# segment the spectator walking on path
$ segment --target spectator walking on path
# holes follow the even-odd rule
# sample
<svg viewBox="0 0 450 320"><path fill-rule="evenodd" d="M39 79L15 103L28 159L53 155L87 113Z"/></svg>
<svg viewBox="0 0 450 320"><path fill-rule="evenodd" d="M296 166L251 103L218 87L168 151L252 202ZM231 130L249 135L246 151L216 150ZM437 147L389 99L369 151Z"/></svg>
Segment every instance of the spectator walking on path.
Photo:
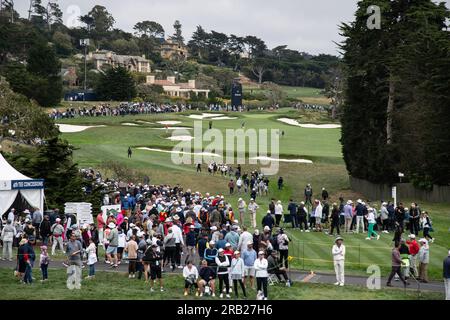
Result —
<svg viewBox="0 0 450 320"><path fill-rule="evenodd" d="M61 219L56 217L55 224L53 224L51 228L51 232L53 236L52 253L51 251L52 257L55 253L55 249L58 244L60 249L64 254L63 239L62 237L64 232L64 228L61 224Z"/></svg>
<svg viewBox="0 0 450 320"><path fill-rule="evenodd" d="M420 239L419 242L421 246L421 247L418 254L419 256L419 280L424 283L428 283L428 274L429 254L429 248L428 241L425 239Z"/></svg>
<svg viewBox="0 0 450 320"><path fill-rule="evenodd" d="M409 247L409 251L410 255L409 254L410 266L410 270L412 274L416 277L418 276L417 263L417 256L419 252L420 248L419 245L416 240L416 235L414 234L410 234L409 236L409 240L406 241L406 243Z"/></svg>
<svg viewBox="0 0 450 320"><path fill-rule="evenodd" d="M401 266L402 262L399 249L400 249L401 245L401 243L400 242L396 242L394 247L392 251L392 269L390 274L386 285L389 287L393 287L392 286L391 282L395 275L397 274L403 283L405 287L410 284L404 278L401 272Z"/></svg>
<svg viewBox="0 0 450 320"><path fill-rule="evenodd" d="M343 243L343 238L339 236L335 239L335 243L332 248L333 261L336 277L337 283L336 281L335 285L344 286L345 282L344 267L345 269L345 259L346 249L344 244Z"/></svg>

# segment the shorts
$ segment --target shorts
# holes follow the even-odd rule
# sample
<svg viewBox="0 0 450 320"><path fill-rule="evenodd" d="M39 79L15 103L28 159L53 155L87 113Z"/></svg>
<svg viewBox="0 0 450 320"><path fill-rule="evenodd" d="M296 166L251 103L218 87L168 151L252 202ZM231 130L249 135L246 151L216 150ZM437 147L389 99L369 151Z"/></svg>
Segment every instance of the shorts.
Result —
<svg viewBox="0 0 450 320"><path fill-rule="evenodd" d="M315 217L315 220L316 224L320 225L321 224L321 220L323 220L319 217Z"/></svg>
<svg viewBox="0 0 450 320"><path fill-rule="evenodd" d="M249 267L245 266L244 270L244 274L247 278L247 276L254 277L255 277L255 268L253 267Z"/></svg>
<svg viewBox="0 0 450 320"><path fill-rule="evenodd" d="M124 247L118 247L117 249L117 253L120 254L122 254L124 250Z"/></svg>
<svg viewBox="0 0 450 320"><path fill-rule="evenodd" d="M160 266L156 266L154 267L150 267L150 276L151 280L160 279L162 278L161 268Z"/></svg>
<svg viewBox="0 0 450 320"><path fill-rule="evenodd" d="M117 246L113 246L109 245L106 251L107 254L115 254L113 255L117 254L118 247Z"/></svg>

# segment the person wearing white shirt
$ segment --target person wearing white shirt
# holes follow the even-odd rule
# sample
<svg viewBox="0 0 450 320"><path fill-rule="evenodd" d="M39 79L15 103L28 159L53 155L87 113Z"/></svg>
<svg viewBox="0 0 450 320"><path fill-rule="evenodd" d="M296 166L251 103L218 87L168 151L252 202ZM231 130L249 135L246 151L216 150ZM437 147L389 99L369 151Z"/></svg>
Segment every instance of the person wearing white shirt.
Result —
<svg viewBox="0 0 450 320"><path fill-rule="evenodd" d="M377 240L379 240L380 236L373 230L375 225L376 225L376 220L374 210L373 208L369 208L368 210L368 214L366 216L368 223L368 235L366 239L367 240L371 240L372 235L376 236Z"/></svg>
<svg viewBox="0 0 450 320"><path fill-rule="evenodd" d="M233 282L234 293L235 293L236 298L238 298L238 281L243 292L243 294L245 298L247 297L244 283L243 281L245 273L245 267L244 262L240 255L240 253L238 250L234 252L235 258L232 259L231 264L231 278Z"/></svg>
<svg viewBox="0 0 450 320"><path fill-rule="evenodd" d="M199 294L197 282L199 276L198 269L191 263L193 262L189 260L186 265L183 269L183 276L185 280L184 295L185 296L189 295L188 294L188 289L192 286L194 286L197 290L195 295L198 296Z"/></svg>
<svg viewBox="0 0 450 320"><path fill-rule="evenodd" d="M275 214L276 226L279 226L279 224L281 220L283 212L283 207L280 200L279 199L275 205Z"/></svg>
<svg viewBox="0 0 450 320"><path fill-rule="evenodd" d="M240 235L238 245L238 249L241 253L242 252L247 249L247 245L248 243L253 241L253 236L250 232L246 231L248 230L246 226L243 226L243 231Z"/></svg>
<svg viewBox="0 0 450 320"><path fill-rule="evenodd" d="M11 221L13 225L15 221L15 210L13 207L10 212L8 214L7 220Z"/></svg>
<svg viewBox="0 0 450 320"><path fill-rule="evenodd" d="M179 269L183 268L181 264L181 255L182 249L184 245L183 237L181 228L175 223L172 226L173 233L175 237L176 250L175 255L175 262ZM175 221L179 220L179 216L175 214L174 219Z"/></svg>
<svg viewBox="0 0 450 320"><path fill-rule="evenodd" d="M248 203L248 209L251 215L251 223L253 228L256 228L256 212L259 207L256 203L253 198L250 201L249 205Z"/></svg>
<svg viewBox="0 0 450 320"><path fill-rule="evenodd" d="M264 300L267 300L268 296L267 290L268 282L268 274L267 270L268 266L268 262L266 258L265 260L264 253L264 251L259 251L258 258L255 260L254 265L255 270L256 274L255 274L257 282L257 288L258 292L264 291L263 292L264 296Z"/></svg>
<svg viewBox="0 0 450 320"><path fill-rule="evenodd" d="M346 250L344 245L343 244L343 238L339 236L335 239L335 243L332 248L332 252L334 265L336 276L337 281L334 285L344 286L344 268L345 256Z"/></svg>
<svg viewBox="0 0 450 320"><path fill-rule="evenodd" d="M223 285L225 282L226 296L228 298L230 298L229 291L230 293L229 272L230 261L228 257L224 255L224 250L225 249L221 248L218 251L218 256L215 257L215 261L218 267L217 269L217 273L219 281L219 286L220 298L223 298Z"/></svg>
<svg viewBox="0 0 450 320"><path fill-rule="evenodd" d="M322 212L323 208L322 205L319 200L316 199L315 201L315 205L316 205L314 213L315 221L315 226L317 231L322 231L321 223L322 217Z"/></svg>

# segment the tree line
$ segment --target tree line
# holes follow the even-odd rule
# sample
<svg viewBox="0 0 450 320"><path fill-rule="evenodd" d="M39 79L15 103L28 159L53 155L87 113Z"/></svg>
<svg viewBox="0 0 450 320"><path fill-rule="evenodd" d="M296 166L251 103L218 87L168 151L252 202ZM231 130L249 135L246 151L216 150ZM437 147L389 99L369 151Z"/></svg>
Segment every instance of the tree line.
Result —
<svg viewBox="0 0 450 320"><path fill-rule="evenodd" d="M404 173L406 179L425 189L431 189L433 184L446 185L450 183L450 74L450 35L447 22L450 16L449 10L444 3L437 4L429 0L408 1L404 0L365 0L359 2L354 22L340 26L345 39L341 46L345 68L344 98L342 114L342 143L344 157L349 173L353 176L379 183L398 183L398 172ZM368 30L366 22L371 17L367 10L370 5L378 5L381 10L381 29Z"/></svg>

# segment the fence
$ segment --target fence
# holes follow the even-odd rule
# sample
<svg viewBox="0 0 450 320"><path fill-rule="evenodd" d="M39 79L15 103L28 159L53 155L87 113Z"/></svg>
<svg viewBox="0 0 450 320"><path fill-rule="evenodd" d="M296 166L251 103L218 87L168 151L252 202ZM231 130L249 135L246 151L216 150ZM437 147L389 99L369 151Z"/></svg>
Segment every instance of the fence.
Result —
<svg viewBox="0 0 450 320"><path fill-rule="evenodd" d="M333 242L315 242L299 240L293 240L290 244L289 248L290 264L294 269L309 270L317 269L334 271L333 259L331 251ZM346 268L358 270L365 272L370 265L376 265L382 268L390 268L391 252L392 248L387 246L369 246L362 243L357 245L345 245L346 249L346 258L345 260Z"/></svg>
<svg viewBox="0 0 450 320"><path fill-rule="evenodd" d="M397 187L397 199L407 199L431 202L445 202L450 203L450 186L442 186L434 185L432 191L427 191L416 188L412 183L398 183L394 185ZM391 199L391 194L392 186L387 184L377 184L361 179L350 176L350 185L353 190L357 190L371 199L384 200Z"/></svg>

